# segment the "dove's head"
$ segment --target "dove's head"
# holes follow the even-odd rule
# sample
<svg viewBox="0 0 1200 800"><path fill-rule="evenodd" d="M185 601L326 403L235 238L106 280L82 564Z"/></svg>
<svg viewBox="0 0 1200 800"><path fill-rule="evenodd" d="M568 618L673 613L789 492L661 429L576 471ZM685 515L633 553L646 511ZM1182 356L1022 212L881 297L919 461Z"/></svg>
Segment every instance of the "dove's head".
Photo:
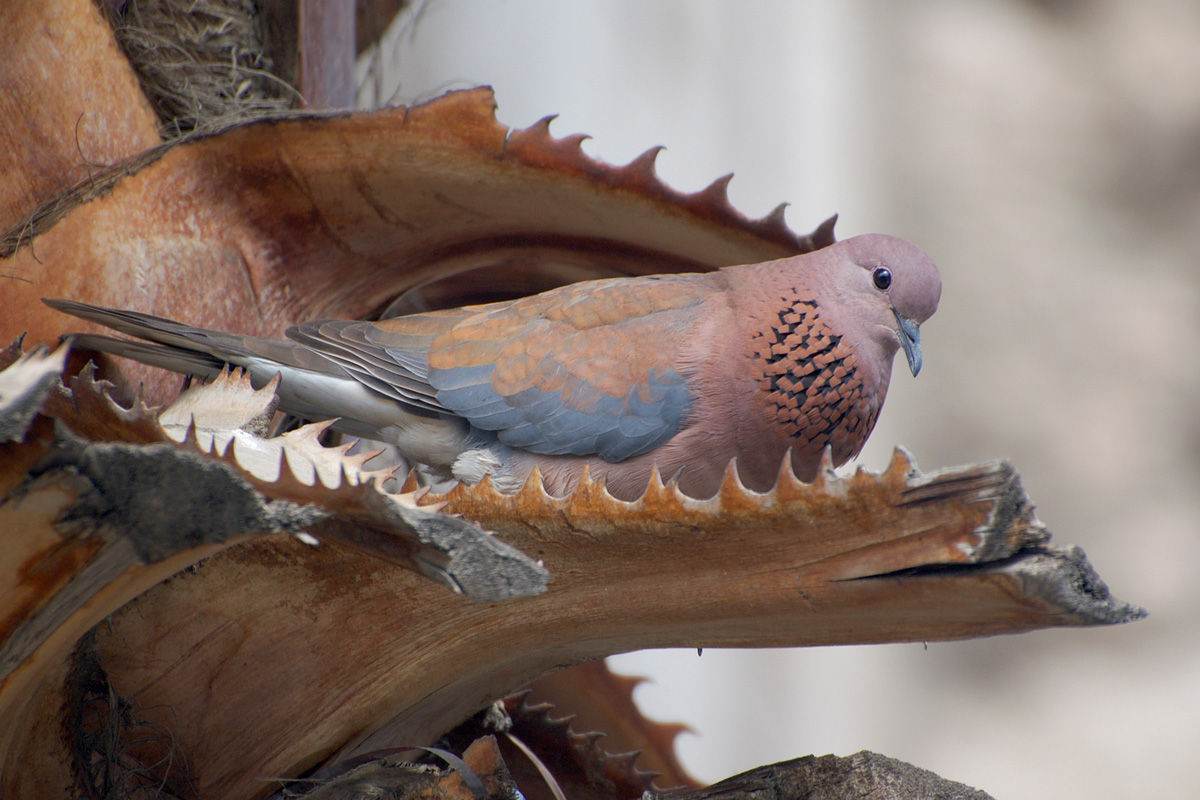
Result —
<svg viewBox="0 0 1200 800"><path fill-rule="evenodd" d="M941 282L937 267L923 251L902 239L882 234L869 234L855 237L833 244L823 252L836 263L831 273L832 288L856 327L865 328L866 335L881 346L889 361L897 349L902 349L914 376L919 372L922 362L919 326L936 312L941 292Z"/></svg>

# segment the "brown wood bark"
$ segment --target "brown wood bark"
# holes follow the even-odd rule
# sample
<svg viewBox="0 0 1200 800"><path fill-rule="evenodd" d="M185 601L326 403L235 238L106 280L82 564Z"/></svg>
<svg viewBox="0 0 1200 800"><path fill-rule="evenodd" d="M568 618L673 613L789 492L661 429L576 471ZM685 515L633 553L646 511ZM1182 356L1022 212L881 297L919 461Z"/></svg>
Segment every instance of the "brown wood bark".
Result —
<svg viewBox="0 0 1200 800"><path fill-rule="evenodd" d="M644 800L848 800L855 798L874 800L990 800L990 795L903 762L874 753L863 751L847 757L826 756L816 757L811 756L757 768L704 788L684 792L650 793Z"/></svg>
<svg viewBox="0 0 1200 800"><path fill-rule="evenodd" d="M268 0L263 5L263 21L268 52L279 76L297 89L304 101L304 107L312 109L351 108L355 105L354 61L357 50L356 21L359 17L378 27L387 9L374 10L375 3L353 3L336 0Z"/></svg>
<svg viewBox="0 0 1200 800"><path fill-rule="evenodd" d="M4 153L4 179L0 184L0 231L21 225L35 208L111 165L159 143L157 121L101 12L92 0L8 0L0 5L0 29L3 33L3 56L0 60L0 153ZM34 282L44 271L35 260L22 268L0 267L0 273L19 281Z"/></svg>
<svg viewBox="0 0 1200 800"><path fill-rule="evenodd" d="M302 491L289 472L269 480L252 471L236 448L207 466L193 444L81 445L37 416L10 464L32 478L15 482L0 513L24 538L2 617L11 621L2 653L8 672L0 689L0 718L9 737L0 746L5 774L49 743L14 733L37 728L40 709L27 705L27 689L62 694L44 676L55 675L87 628L108 613L111 620L69 661L95 663L110 690L143 726L170 734L139 745L138 762L168 784L206 796L243 797L263 791L254 775L296 775L323 762L401 745L427 743L491 701L553 668L644 647L782 646L950 639L1061 625L1107 624L1136 618L1143 612L1112 599L1078 551L1051 548L1012 469L1001 461L922 476L901 453L887 472L799 484L786 470L770 495L748 494L731 475L715 501L695 501L657 483L635 504L612 500L599 485L585 483L571 498L551 498L534 482L515 496L498 495L487 484L427 500L479 522L505 544L542 561L551 579L543 592L502 602L478 602L335 540L311 548L284 533L297 523L320 536L322 516L295 514L269 497L301 497L348 521L372 518L365 485L323 483ZM110 435L125 429L133 439L150 434L142 414L87 400L88 383L72 381L76 403L48 394L43 409ZM246 388L248 414L258 415L261 394ZM238 406L237 392L216 386L222 405ZM201 473L220 480L207 490ZM192 415L203 405L187 399Z"/></svg>

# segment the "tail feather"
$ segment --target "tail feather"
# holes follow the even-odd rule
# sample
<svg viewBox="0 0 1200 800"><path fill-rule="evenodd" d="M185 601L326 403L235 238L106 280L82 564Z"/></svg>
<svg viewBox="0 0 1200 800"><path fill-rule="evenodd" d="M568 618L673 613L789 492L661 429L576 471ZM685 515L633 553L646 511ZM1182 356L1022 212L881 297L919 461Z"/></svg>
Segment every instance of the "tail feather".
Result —
<svg viewBox="0 0 1200 800"><path fill-rule="evenodd" d="M124 339L94 334L78 334L71 337L74 348L107 353L135 360L145 364L208 379L215 377L228 362L210 354L200 351L142 341Z"/></svg>
<svg viewBox="0 0 1200 800"><path fill-rule="evenodd" d="M242 343L243 337L198 328L145 313L100 307L68 300L56 299L42 299L47 305L60 311L104 326L135 337L168 346L201 352L230 363L236 363L235 359L254 355Z"/></svg>
<svg viewBox="0 0 1200 800"><path fill-rule="evenodd" d="M67 300L43 300L50 307L146 341L130 340L94 334L73 335L75 347L131 358L142 363L205 378L215 377L227 363L247 369L255 386L260 388L278 374L283 377L277 390L280 410L310 420L337 419L334 428L352 435L394 443L416 462L448 466L462 449L469 430L465 422L424 403L409 401L367 375L361 379L336 360L294 341L242 336L201 329L144 313L104 308Z"/></svg>

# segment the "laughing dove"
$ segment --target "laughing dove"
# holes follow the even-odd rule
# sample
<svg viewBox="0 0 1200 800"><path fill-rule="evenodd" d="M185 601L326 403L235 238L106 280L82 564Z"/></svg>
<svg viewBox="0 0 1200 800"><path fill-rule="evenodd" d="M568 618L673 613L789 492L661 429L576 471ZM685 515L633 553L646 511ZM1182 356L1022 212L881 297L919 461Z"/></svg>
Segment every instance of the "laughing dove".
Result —
<svg viewBox="0 0 1200 800"><path fill-rule="evenodd" d="M75 346L117 354L191 375L215 376L225 363L246 368L257 386L280 374L280 409L307 419L338 419L334 427L350 435L388 442L432 476L476 482L488 473L499 490L519 489L536 464L552 494L570 492L586 467L617 497L633 500L644 491L655 465L664 479L675 478L683 492L701 498L715 495L732 458L746 487L769 491L790 447L793 471L801 480L813 480L826 446L836 466L858 454L876 421L887 391L894 355L901 349L914 376L921 366L919 326L935 312L942 291L937 267L921 250L896 237L865 234L808 254L699 274L669 274L582 282L512 301L425 313L380 321L315 321L291 327L282 341L203 330L149 315L60 300L45 301L55 308L152 343L81 334Z"/></svg>

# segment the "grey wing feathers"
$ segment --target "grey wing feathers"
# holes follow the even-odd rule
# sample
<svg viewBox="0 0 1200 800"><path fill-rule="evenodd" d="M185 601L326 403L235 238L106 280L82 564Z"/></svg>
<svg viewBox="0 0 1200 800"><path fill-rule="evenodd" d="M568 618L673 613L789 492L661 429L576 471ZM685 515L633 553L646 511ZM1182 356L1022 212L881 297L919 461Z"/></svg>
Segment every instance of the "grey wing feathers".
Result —
<svg viewBox="0 0 1200 800"><path fill-rule="evenodd" d="M373 341L376 330L371 324L355 321L335 320L307 323L289 328L286 333L291 340L320 352L357 380L386 396L407 404L430 411L443 412L447 409L437 401L434 390L428 383L428 364L423 352L405 351L399 359L388 349Z"/></svg>
<svg viewBox="0 0 1200 800"><path fill-rule="evenodd" d="M661 376L651 374L650 379L639 388L651 396L649 401L643 401L636 389L624 398L608 396L585 384L576 390L590 394L585 410L571 409L565 402L562 394L530 387L511 395L501 396L491 387L490 376L494 364L437 371L432 378L440 399L453 411L467 418L475 427L496 432L500 441L510 446L548 455L597 455L608 462L618 462L653 450L677 433L693 402L684 380L672 370Z"/></svg>

